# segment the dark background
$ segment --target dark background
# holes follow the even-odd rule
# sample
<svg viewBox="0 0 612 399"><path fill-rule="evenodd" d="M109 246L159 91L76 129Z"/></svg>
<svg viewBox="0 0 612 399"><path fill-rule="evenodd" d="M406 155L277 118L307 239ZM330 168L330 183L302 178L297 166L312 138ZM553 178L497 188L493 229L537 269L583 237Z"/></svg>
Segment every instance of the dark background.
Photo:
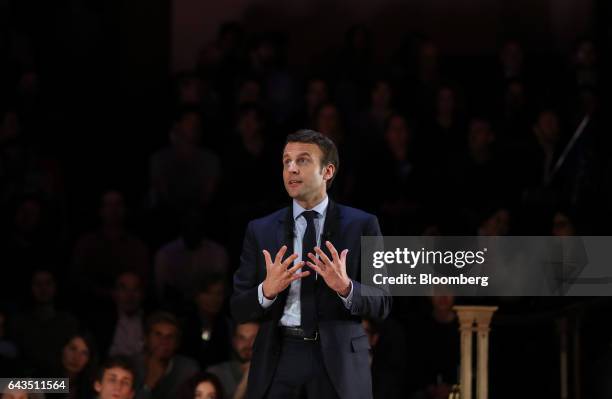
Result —
<svg viewBox="0 0 612 399"><path fill-rule="evenodd" d="M182 314L169 299L153 295L155 254L163 245L186 232L182 220L197 214L196 235L220 243L229 253L226 297L238 259L246 222L288 203L282 188L280 155L285 135L299 128L319 128L316 118L309 115L304 100L310 80L322 79L343 129L338 138L342 166L331 195L339 201L378 214L384 234L541 234L609 235L611 218L610 149L610 65L612 5L606 0L580 1L359 1L257 1L201 2L192 0L70 1L0 0L0 192L0 302L8 321L31 306L30 277L35 270L51 270L59 284L59 303L85 326L110 297L91 297L80 289L73 273L78 239L100 227L99 210L102 196L110 190L121 192L127 211L125 227L146 246L150 258L145 273L148 310L163 308ZM581 382L572 378L573 397L605 397L603 382L612 378L608 368L611 332L608 301L586 298L570 301L522 298L502 303L492 338L492 397L558 397L560 320L570 320L571 333L580 348L573 356ZM215 189L204 199L151 199L150 157L162 148L171 148L168 132L193 113L201 120L200 139L195 147L209 149L220 162ZM430 302L399 300L395 307L389 337L411 345L424 339L422 358L449 360L445 346L428 336ZM582 119L589 114L589 124L550 183L540 178L546 160L533 131L543 114L554 115L559 124L552 157L555 163ZM371 119L372 94L381 80L392 93L384 115L401 114L407 130L406 159L394 159L395 142L384 131L385 118ZM441 88L451 88L456 106L451 129L443 130L436 123L436 103ZM264 150L256 157L245 149L238 122L251 117L257 119ZM522 51L522 66L516 74L504 75L499 56L510 42ZM508 113L507 91L514 83L522 88L524 102L516 114ZM468 141L482 133L493 140L484 144L485 162L475 160ZM408 379L422 365L407 353L400 361ZM246 81L259 87L259 96L241 100ZM585 64L575 60L585 42L593 58ZM199 92L197 100L177 94L183 86ZM124 270L109 264L108 281ZM25 208L33 202L42 210L40 217ZM416 387L403 387L406 398Z"/></svg>

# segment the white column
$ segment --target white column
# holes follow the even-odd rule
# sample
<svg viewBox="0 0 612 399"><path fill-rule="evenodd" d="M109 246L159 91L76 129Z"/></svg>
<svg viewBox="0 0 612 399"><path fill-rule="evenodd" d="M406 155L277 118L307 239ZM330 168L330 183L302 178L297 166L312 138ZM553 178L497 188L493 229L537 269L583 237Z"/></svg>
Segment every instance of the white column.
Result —
<svg viewBox="0 0 612 399"><path fill-rule="evenodd" d="M477 333L477 399L488 399L488 361L490 324L493 314L497 308L495 307L483 307L480 311L476 313Z"/></svg>
<svg viewBox="0 0 612 399"><path fill-rule="evenodd" d="M462 399L472 399L472 375L473 371L472 356L472 345L473 333L477 331L477 399L488 399L488 358L490 322L493 314L497 309L497 307L478 306L455 306L454 309L458 315L460 327L461 339L460 391Z"/></svg>

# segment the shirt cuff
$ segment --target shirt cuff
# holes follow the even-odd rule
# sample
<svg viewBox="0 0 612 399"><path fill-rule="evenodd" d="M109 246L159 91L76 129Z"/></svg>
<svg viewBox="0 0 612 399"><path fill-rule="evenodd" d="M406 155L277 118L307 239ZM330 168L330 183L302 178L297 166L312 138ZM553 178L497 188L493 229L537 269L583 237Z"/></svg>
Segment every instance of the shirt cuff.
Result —
<svg viewBox="0 0 612 399"><path fill-rule="evenodd" d="M264 296L263 291L263 283L260 283L258 287L258 300L260 305L265 309L269 308L275 301L276 297L273 299L269 299ZM352 293L352 288L351 290L351 295Z"/></svg>
<svg viewBox="0 0 612 399"><path fill-rule="evenodd" d="M341 296L339 293L338 295L343 302L346 308L349 309L351 308L353 295L353 284L351 279L350 284L350 291L346 298Z"/></svg>

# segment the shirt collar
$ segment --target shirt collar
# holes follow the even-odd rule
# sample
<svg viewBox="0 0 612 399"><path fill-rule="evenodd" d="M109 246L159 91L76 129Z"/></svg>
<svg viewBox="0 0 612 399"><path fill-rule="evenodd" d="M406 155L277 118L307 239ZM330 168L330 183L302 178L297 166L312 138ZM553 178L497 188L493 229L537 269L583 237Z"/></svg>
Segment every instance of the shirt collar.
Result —
<svg viewBox="0 0 612 399"><path fill-rule="evenodd" d="M327 209L327 207L329 200L328 196L326 195L323 200L316 205L311 210L315 211L319 215L325 216ZM299 205L297 201L294 198L293 203L293 217L295 221L306 209Z"/></svg>

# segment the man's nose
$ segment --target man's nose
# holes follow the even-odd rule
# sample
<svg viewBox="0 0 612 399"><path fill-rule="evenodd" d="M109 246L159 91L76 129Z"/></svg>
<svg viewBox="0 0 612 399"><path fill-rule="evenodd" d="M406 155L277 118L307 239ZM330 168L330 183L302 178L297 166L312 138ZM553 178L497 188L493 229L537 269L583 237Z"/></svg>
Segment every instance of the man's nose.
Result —
<svg viewBox="0 0 612 399"><path fill-rule="evenodd" d="M292 173L297 173L299 170L296 165L296 163L292 161L293 162L289 162L288 167L288 171Z"/></svg>

